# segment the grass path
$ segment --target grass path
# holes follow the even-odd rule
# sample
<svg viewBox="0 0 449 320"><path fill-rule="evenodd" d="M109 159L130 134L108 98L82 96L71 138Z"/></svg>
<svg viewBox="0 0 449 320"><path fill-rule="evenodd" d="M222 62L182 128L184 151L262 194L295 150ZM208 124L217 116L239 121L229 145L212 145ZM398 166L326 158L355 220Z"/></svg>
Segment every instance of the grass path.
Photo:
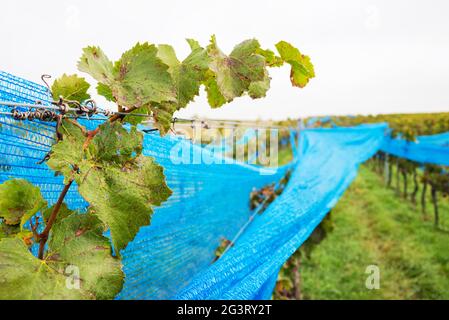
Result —
<svg viewBox="0 0 449 320"><path fill-rule="evenodd" d="M303 261L303 267L301 271L302 283L302 292L305 299L449 299L449 233L435 230L431 221L423 221L420 210L397 196L394 191L385 187L380 177L364 165L357 178L333 211L332 216L334 230L313 251L310 259ZM368 290L365 286L367 275L364 271L368 265L377 265L380 270L380 290ZM449 206L446 202L441 208L441 216L449 217Z"/></svg>

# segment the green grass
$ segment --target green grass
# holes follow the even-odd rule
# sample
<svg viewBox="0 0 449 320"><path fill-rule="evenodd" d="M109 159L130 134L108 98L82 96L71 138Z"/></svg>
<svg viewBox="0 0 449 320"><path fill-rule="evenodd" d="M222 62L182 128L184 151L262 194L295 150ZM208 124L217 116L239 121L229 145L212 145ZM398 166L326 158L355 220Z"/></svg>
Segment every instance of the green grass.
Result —
<svg viewBox="0 0 449 320"><path fill-rule="evenodd" d="M366 166L362 166L359 175L332 212L334 229L313 251L310 258L303 261L301 273L302 283L302 294L305 299L449 299L449 233L434 229L432 220L423 220L419 206L415 208L411 203L397 196L394 190L385 187L382 178ZM377 265L380 269L380 290L370 290L365 287L366 277L365 270L368 265ZM440 200L440 216L447 219L449 215L449 205L447 200ZM428 214L432 217L431 205L428 200Z"/></svg>
<svg viewBox="0 0 449 320"><path fill-rule="evenodd" d="M279 166L287 164L293 160L293 156L292 151L290 147L286 148L279 148L278 153L278 164Z"/></svg>

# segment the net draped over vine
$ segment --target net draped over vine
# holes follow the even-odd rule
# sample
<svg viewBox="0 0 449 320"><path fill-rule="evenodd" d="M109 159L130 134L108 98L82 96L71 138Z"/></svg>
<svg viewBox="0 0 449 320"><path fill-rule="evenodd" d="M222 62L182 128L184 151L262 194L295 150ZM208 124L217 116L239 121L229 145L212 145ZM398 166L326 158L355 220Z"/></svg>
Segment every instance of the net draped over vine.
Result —
<svg viewBox="0 0 449 320"><path fill-rule="evenodd" d="M301 132L298 143L294 148L295 160L289 165L270 170L253 165L238 163L229 159L219 162L211 151L184 139L172 136L160 137L158 132L144 135L144 154L155 158L164 168L168 185L174 191L169 200L155 210L150 226L142 227L135 239L122 251L125 279L124 287L116 299L270 299L279 270L284 263L307 238L341 196L356 175L358 166L385 145L386 123L348 128L306 129ZM54 142L55 125L51 123L38 121L18 121L7 115L0 115L0 183L13 178L23 178L40 187L45 198L51 204L55 202L63 187L62 176L57 176L43 163L39 164ZM288 169L293 169L292 176L285 190L261 215L257 215L230 249L214 264L215 250L223 238L232 239L248 221L252 213L249 208L249 195L252 190L280 180ZM0 71L0 100L34 103L38 100L48 103L47 88ZM65 200L72 209L85 209L87 204L77 192L77 187L73 184ZM99 120L82 122L91 128L99 124ZM0 105L0 111L7 112L11 109ZM176 150L189 150L181 156ZM296 141L292 131L290 141ZM198 164L193 160L203 158Z"/></svg>

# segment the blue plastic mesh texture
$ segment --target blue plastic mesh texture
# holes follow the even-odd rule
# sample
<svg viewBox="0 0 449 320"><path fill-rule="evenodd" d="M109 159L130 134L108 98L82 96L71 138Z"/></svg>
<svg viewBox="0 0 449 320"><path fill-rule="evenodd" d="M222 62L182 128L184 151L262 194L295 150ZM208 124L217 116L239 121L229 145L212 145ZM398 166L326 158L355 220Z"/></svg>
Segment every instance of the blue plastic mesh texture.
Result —
<svg viewBox="0 0 449 320"><path fill-rule="evenodd" d="M372 156L380 147L384 138L385 124L349 128L323 129L309 129L302 131L300 137L299 162L288 185L280 197L275 200L263 214L257 217L243 235L229 251L213 265L203 272L196 274L189 284L174 297L178 299L269 299L276 280L276 275L283 264L307 238L327 213L336 203L356 175L359 164Z"/></svg>
<svg viewBox="0 0 449 320"><path fill-rule="evenodd" d="M417 140L420 143L428 144L432 144L442 146L449 147L449 132L444 132L446 133L442 133L433 135L419 136Z"/></svg>
<svg viewBox="0 0 449 320"><path fill-rule="evenodd" d="M382 151L396 156L424 164L449 165L449 148L440 142L445 140L444 136L433 138L430 136L418 137L418 143L406 141L407 140L386 138L381 148Z"/></svg>

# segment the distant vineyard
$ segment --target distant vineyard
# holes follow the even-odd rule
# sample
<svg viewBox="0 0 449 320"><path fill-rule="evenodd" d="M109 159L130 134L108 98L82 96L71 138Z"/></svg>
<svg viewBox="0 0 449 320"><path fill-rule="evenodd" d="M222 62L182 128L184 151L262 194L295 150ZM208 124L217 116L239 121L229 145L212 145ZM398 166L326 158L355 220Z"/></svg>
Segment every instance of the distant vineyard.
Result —
<svg viewBox="0 0 449 320"><path fill-rule="evenodd" d="M409 199L413 204L417 203L418 193L420 199L423 218L427 219L426 199L428 198L427 193L430 190L430 198L432 202L434 214L434 221L436 228L440 227L440 220L438 204L439 195L446 198L449 194L449 171L447 167L428 164L423 165L413 161L396 157L379 151L372 160L377 172L384 175L387 187L392 187L394 180L397 193L402 195L405 199ZM430 113L426 114L398 114L370 116L341 116L327 117L325 121L319 119L312 124L317 127L342 126L351 126L369 123L387 122L391 130L391 136L395 138L401 138L410 141L416 141L418 136L427 135L433 135L449 131L449 113Z"/></svg>

